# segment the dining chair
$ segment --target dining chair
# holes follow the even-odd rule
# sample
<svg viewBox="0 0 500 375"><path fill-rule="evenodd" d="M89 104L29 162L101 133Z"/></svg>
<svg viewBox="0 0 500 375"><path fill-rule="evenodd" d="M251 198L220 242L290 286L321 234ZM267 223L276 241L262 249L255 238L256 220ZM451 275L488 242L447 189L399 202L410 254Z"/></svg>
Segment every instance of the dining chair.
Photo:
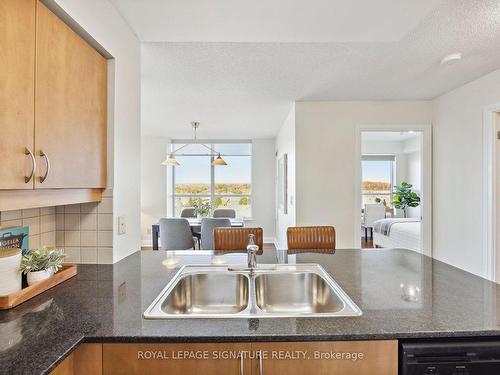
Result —
<svg viewBox="0 0 500 375"><path fill-rule="evenodd" d="M213 211L213 217L216 218L236 218L236 213L234 209L222 208L218 208Z"/></svg>
<svg viewBox="0 0 500 375"><path fill-rule="evenodd" d="M336 237L335 228L332 226L305 226L303 227L289 227L287 230L287 236L288 250L301 251L319 250L330 251L335 250L336 244Z"/></svg>
<svg viewBox="0 0 500 375"><path fill-rule="evenodd" d="M161 248L164 250L185 250L194 248L194 242L189 223L187 219L183 218L162 218L159 223L160 225L160 238Z"/></svg>
<svg viewBox="0 0 500 375"><path fill-rule="evenodd" d="M246 228L215 228L213 236L214 238L214 250L219 251L226 251L226 252L246 250L247 248L249 235L252 234L255 236L255 242L259 249L260 253L263 249L263 229L259 227L253 228L248 227Z"/></svg>
<svg viewBox="0 0 500 375"><path fill-rule="evenodd" d="M186 207L188 208L183 208L181 212L180 217L185 218L194 218L196 217L195 208L193 207Z"/></svg>
<svg viewBox="0 0 500 375"><path fill-rule="evenodd" d="M231 222L229 218L201 218L201 249L206 250L214 250L214 242L213 237L215 228L224 227L231 227Z"/></svg>
<svg viewBox="0 0 500 375"><path fill-rule="evenodd" d="M185 218L196 218L195 208L193 207L185 207L187 208L183 208L181 212L180 217ZM197 239L196 240L197 245L198 243L198 248L200 248L201 234L201 227L199 226L192 226L191 228L192 236Z"/></svg>
<svg viewBox="0 0 500 375"><path fill-rule="evenodd" d="M362 226L365 231L365 241L369 240L368 239L368 230L370 230L371 235L371 239L373 239L373 225L375 221L380 220L385 218L386 214L386 206L382 204L365 204L364 211L364 216L362 222Z"/></svg>

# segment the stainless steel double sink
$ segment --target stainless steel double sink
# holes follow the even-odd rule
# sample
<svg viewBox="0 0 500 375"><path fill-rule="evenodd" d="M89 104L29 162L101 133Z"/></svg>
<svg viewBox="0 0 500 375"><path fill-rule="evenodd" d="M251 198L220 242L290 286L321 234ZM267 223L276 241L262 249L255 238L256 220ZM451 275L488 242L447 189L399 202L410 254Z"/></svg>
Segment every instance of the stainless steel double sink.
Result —
<svg viewBox="0 0 500 375"><path fill-rule="evenodd" d="M270 265L260 264L257 268L248 269L243 266L211 265L187 265L182 267L144 313L145 319L196 318L229 318L306 317L335 317L358 316L362 314L359 308L319 264L308 264L288 265L284 264Z"/></svg>

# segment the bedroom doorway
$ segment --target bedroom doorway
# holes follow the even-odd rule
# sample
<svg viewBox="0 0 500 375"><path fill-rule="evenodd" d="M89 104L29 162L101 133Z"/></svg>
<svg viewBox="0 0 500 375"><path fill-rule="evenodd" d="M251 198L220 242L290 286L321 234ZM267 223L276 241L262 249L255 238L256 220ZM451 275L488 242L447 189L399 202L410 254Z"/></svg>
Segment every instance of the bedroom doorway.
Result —
<svg viewBox="0 0 500 375"><path fill-rule="evenodd" d="M430 254L430 219L428 202L430 201L430 128L425 127L405 128L396 130L392 129L360 129L358 154L359 162L359 196L357 208L360 213L360 224L357 230L362 248L403 248L426 254Z"/></svg>

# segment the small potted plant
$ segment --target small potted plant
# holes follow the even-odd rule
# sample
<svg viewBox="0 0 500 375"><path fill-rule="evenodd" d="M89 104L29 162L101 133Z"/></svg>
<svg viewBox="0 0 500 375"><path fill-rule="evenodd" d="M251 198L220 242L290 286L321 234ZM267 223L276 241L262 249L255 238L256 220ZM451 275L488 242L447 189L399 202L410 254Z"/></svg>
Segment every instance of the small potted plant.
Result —
<svg viewBox="0 0 500 375"><path fill-rule="evenodd" d="M27 279L28 285L33 285L50 277L62 267L62 263L65 257L63 250L54 249L50 249L44 246L44 247L35 250L31 250L21 258L20 272L27 275Z"/></svg>
<svg viewBox="0 0 500 375"><path fill-rule="evenodd" d="M407 216L407 209L410 207L418 207L420 204L420 198L417 193L412 190L413 185L403 181L400 185L395 187L395 191L393 197L393 203L394 207L403 211L405 219Z"/></svg>
<svg viewBox="0 0 500 375"><path fill-rule="evenodd" d="M195 212L198 218L205 217L209 216L209 215L211 211L211 206L210 202L206 201L203 201L199 200L201 201L194 203Z"/></svg>

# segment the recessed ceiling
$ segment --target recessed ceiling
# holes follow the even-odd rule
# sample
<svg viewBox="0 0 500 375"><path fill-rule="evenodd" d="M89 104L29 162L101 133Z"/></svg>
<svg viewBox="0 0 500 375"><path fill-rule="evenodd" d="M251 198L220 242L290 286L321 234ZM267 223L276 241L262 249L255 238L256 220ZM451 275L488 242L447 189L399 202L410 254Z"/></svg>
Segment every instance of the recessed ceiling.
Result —
<svg viewBox="0 0 500 375"><path fill-rule="evenodd" d="M500 67L500 4L498 0L388 1L325 1L293 2L275 1L262 3L211 1L209 10L204 2L180 1L152 1L112 0L142 40L158 40L162 42L142 44L142 126L144 135L163 135L175 138L191 137L190 121L201 121L199 138L264 138L275 137L294 101L349 100L421 100L434 98ZM458 51L462 53L463 59L455 64L439 65L442 57ZM324 22L323 14L330 14L331 24ZM317 29L311 14L317 15ZM281 4L281 14L276 11L277 4ZM298 9L302 11L303 19L297 16ZM260 8L261 16L257 22L256 15ZM297 35L290 36L294 28ZM203 11L207 19L203 21Z"/></svg>
<svg viewBox="0 0 500 375"><path fill-rule="evenodd" d="M135 31L141 41L150 42L162 42L166 41L181 42L199 41L204 42L378 42L399 40L418 24L423 17L441 1L437 0L275 0L254 0L250 1L220 0L201 1L191 0L111 0Z"/></svg>

